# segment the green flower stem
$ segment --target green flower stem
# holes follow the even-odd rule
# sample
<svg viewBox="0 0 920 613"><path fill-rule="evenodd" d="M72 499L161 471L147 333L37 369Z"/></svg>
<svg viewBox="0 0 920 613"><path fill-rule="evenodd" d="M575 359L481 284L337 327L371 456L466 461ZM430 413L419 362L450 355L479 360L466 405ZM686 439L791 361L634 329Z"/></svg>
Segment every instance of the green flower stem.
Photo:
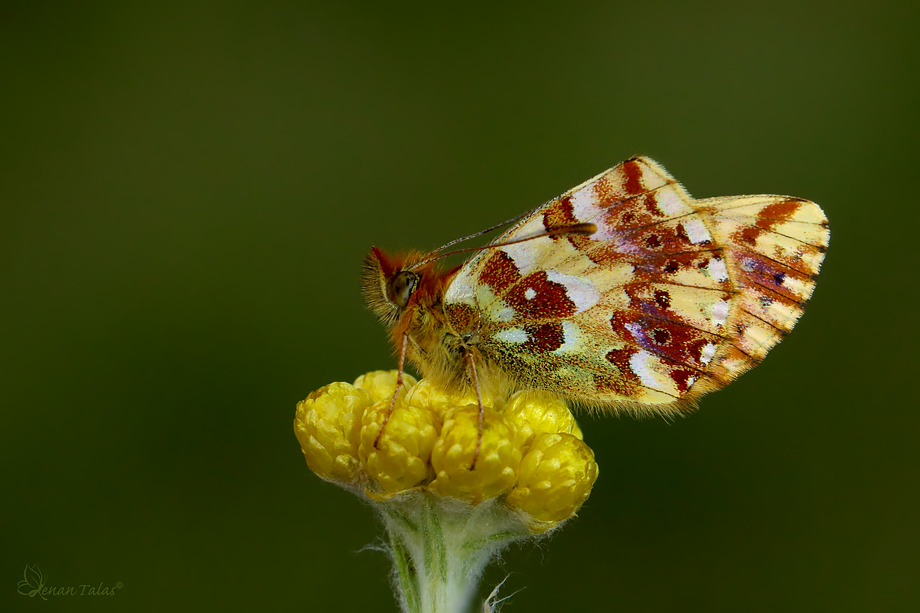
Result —
<svg viewBox="0 0 920 613"><path fill-rule="evenodd" d="M483 571L493 556L512 542L531 536L520 517L496 499L490 499L476 506L418 491L414 491L374 505L383 516L396 569L395 583L404 613L467 613Z"/></svg>

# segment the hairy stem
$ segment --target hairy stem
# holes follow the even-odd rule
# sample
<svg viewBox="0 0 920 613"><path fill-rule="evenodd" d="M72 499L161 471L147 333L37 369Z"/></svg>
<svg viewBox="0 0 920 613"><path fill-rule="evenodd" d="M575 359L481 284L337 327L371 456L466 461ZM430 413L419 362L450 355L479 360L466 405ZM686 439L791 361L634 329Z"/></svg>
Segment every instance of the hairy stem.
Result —
<svg viewBox="0 0 920 613"><path fill-rule="evenodd" d="M493 500L474 506L418 492L379 504L386 527L396 574L394 581L400 603L405 613L467 613L482 574L492 557L512 542L527 537L527 532L517 517L502 504Z"/></svg>

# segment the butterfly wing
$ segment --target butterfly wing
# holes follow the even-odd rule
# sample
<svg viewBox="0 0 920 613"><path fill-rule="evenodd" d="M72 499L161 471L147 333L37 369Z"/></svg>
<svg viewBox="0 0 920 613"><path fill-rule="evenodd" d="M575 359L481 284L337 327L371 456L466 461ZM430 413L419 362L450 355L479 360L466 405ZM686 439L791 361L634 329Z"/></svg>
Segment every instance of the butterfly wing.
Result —
<svg viewBox="0 0 920 613"><path fill-rule="evenodd" d="M544 237L482 251L466 263L450 282L443 300L449 324L456 329L475 327L477 345L486 360L518 386L550 390L588 406L667 411L685 406L704 393L719 388L760 361L801 316L803 302L810 296L828 239L827 222L817 204L794 198L763 196L695 200L658 163L639 156L618 165L536 209L495 241L496 245L545 233L548 228L591 222L598 228L594 234Z"/></svg>
<svg viewBox="0 0 920 613"><path fill-rule="evenodd" d="M811 295L830 237L828 222L821 208L815 203L797 198L761 195L707 199L696 201L697 206L711 217L714 237L723 247L735 293L727 335L732 343L724 345L708 373L724 384L756 365L765 357L768 351L790 332L804 311L805 304Z"/></svg>

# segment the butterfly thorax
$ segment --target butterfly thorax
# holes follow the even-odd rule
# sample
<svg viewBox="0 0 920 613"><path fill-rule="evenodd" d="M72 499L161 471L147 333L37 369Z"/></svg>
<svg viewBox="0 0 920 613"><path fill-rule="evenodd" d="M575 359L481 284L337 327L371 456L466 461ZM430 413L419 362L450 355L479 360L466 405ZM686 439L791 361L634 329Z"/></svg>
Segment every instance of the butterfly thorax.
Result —
<svg viewBox="0 0 920 613"><path fill-rule="evenodd" d="M479 323L476 312L446 312L443 299L446 288L457 269L446 271L431 263L416 267L422 256L416 253L389 255L374 247L366 258L362 282L366 302L387 327L394 346L399 353L405 337L406 356L420 371L424 377L443 387L463 392L472 386L467 356L472 356L477 367L488 373L488 363L477 350Z"/></svg>

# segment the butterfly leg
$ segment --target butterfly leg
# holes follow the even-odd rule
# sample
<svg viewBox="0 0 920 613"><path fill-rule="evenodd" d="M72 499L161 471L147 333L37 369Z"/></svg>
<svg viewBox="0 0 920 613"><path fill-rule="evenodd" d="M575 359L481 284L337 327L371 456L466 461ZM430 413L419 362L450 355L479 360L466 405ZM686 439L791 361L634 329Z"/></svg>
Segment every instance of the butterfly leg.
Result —
<svg viewBox="0 0 920 613"><path fill-rule="evenodd" d="M387 424L395 408L399 392L404 384L404 380L403 376L408 340L408 335L404 333L402 337L396 382L396 384L390 404L382 423L380 429L374 443L374 449L379 448L379 444ZM481 425L480 427L480 439L481 437ZM478 454L478 446L477 448L477 456Z"/></svg>
<svg viewBox="0 0 920 613"><path fill-rule="evenodd" d="M466 352L465 356L470 370L471 381L476 392L479 412L478 419L478 433L474 456L469 470L474 470L481 450L484 424L484 408L481 391L474 359L470 352Z"/></svg>

